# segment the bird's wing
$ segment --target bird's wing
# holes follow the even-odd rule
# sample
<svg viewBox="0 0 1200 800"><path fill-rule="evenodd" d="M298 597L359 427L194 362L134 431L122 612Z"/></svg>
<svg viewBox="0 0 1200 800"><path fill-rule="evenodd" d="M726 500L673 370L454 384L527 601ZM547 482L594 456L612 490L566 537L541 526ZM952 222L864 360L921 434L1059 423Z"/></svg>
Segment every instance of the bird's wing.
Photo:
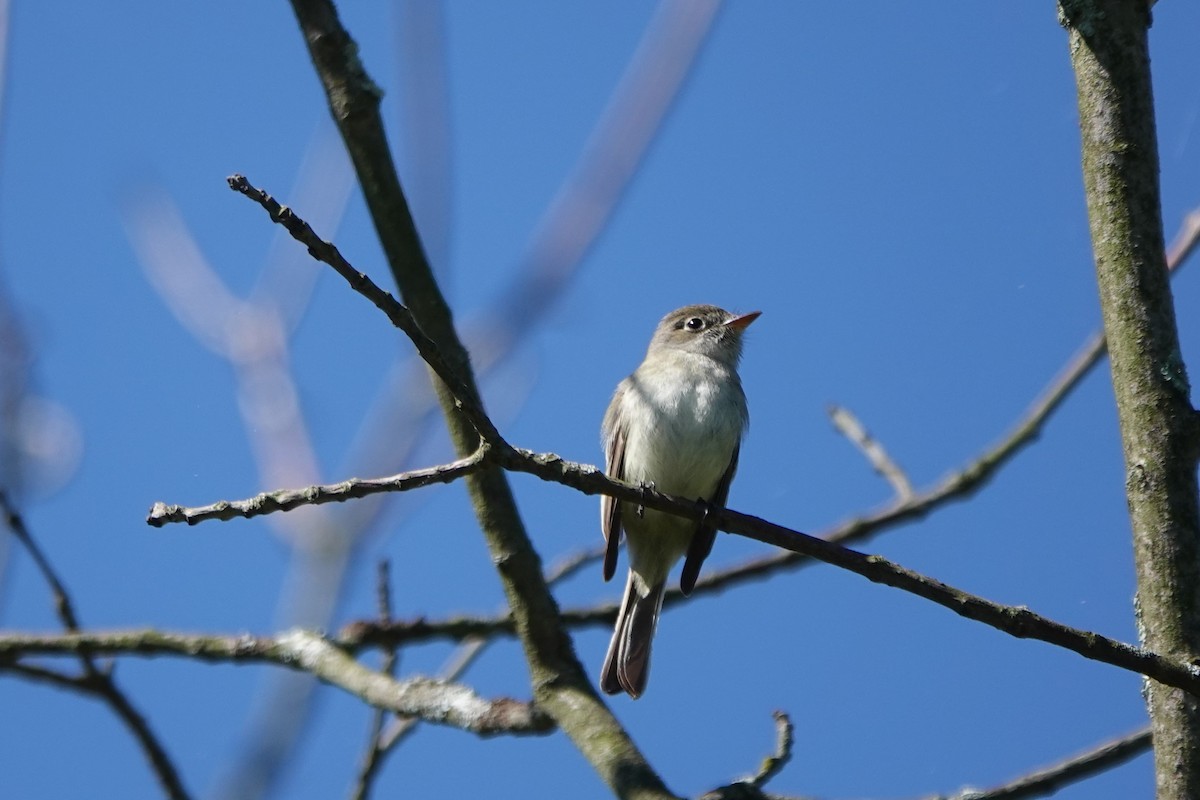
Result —
<svg viewBox="0 0 1200 800"><path fill-rule="evenodd" d="M623 384L618 390L604 421L606 472L609 477L620 480L624 479L624 468L626 437L625 427L620 422L616 411L620 406L620 396L624 389ZM601 495L601 527L606 542L603 575L605 581L611 580L616 570L621 532L621 504L617 499L608 495Z"/></svg>
<svg viewBox="0 0 1200 800"><path fill-rule="evenodd" d="M704 561L710 553L716 538L716 525L700 522L697 527L689 546L680 580L680 589L685 596L691 594L697 580ZM729 464L709 502L714 506L723 508L727 500L732 480L738 465L740 444L734 450Z"/></svg>

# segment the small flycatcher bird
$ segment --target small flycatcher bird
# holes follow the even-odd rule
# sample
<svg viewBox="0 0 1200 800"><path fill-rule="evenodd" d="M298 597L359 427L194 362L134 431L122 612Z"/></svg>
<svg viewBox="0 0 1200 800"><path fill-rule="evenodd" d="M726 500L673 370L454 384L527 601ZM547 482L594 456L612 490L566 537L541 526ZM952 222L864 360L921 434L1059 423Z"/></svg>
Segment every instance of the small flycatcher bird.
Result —
<svg viewBox="0 0 1200 800"><path fill-rule="evenodd" d="M724 506L738 462L740 443L748 424L747 404L737 371L744 330L761 312L735 315L713 305L689 305L666 315L658 325L641 366L618 386L603 420L602 433L608 476L629 483L653 486L658 491ZM686 554L679 588L689 595L715 540L715 527L602 495L601 524L606 541L604 577L607 582L615 574L621 531L625 532L630 564L628 580L614 632L601 672L600 687L609 694L625 691L636 700L644 691L648 680L651 645L662 605L667 577L675 563Z"/></svg>

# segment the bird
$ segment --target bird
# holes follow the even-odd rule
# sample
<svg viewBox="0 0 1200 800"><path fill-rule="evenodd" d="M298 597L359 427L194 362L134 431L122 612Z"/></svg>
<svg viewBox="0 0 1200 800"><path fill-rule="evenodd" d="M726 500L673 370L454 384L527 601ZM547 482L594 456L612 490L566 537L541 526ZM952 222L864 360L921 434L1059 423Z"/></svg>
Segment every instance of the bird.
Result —
<svg viewBox="0 0 1200 800"><path fill-rule="evenodd" d="M748 410L738 371L745 329L762 313L758 311L737 315L713 305L688 305L666 315L658 324L641 365L618 385L603 420L601 432L608 477L723 508L738 464L741 442L749 424ZM608 694L625 692L635 700L644 693L648 679L652 641L657 625L669 574L678 561L686 556L679 583L682 593L689 596L715 540L716 527L604 495L601 499L601 527L606 543L603 573L606 582L615 575L622 530L629 558L628 578L613 634L601 671L600 688Z"/></svg>

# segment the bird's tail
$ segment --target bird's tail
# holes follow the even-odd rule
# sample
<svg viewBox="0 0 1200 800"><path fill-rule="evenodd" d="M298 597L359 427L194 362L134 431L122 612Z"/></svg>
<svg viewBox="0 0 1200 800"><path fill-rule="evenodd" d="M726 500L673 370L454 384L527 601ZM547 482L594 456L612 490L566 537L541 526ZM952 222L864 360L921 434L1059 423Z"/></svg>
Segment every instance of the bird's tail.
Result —
<svg viewBox="0 0 1200 800"><path fill-rule="evenodd" d="M634 700L644 692L648 678L651 647L663 601L665 589L665 579L652 587L646 595L639 594L633 571L630 572L611 642L602 668L600 686L605 693L614 694L625 690Z"/></svg>

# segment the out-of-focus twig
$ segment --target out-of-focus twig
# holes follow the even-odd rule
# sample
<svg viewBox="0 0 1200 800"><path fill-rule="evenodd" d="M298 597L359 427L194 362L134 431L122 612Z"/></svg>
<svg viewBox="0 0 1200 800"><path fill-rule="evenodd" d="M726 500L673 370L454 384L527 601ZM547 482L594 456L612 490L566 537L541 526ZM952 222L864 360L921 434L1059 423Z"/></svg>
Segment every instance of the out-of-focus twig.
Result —
<svg viewBox="0 0 1200 800"><path fill-rule="evenodd" d="M514 271L511 283L485 313L468 324L465 336L479 369L485 369L500 355L507 351L532 320L544 315L609 222L687 80L708 37L721 6L719 0L666 0L660 2L571 173L567 175L536 227Z"/></svg>
<svg viewBox="0 0 1200 800"><path fill-rule="evenodd" d="M889 455L881 443L872 436L853 413L844 407L831 405L827 410L834 427L862 452L876 472L886 479L892 486L900 500L909 500L913 495L913 487L906 474Z"/></svg>

